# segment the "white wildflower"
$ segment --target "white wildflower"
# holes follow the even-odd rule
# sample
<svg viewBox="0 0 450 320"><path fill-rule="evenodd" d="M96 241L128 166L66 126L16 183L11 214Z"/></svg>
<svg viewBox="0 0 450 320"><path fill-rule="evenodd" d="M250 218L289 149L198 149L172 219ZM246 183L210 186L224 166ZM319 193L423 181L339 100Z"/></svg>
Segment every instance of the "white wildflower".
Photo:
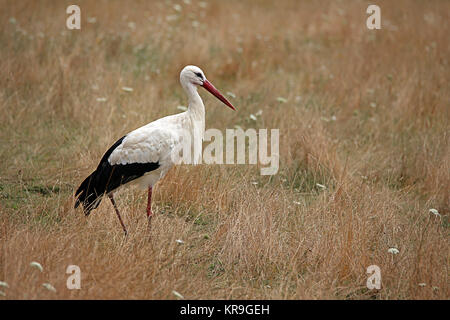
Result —
<svg viewBox="0 0 450 320"><path fill-rule="evenodd" d="M433 208L428 210L430 211L429 212L435 215L436 216L441 216L439 212L437 212L439 211Z"/></svg>
<svg viewBox="0 0 450 320"><path fill-rule="evenodd" d="M133 92L134 89L130 87L122 87L121 89L124 91L129 92Z"/></svg>
<svg viewBox="0 0 450 320"><path fill-rule="evenodd" d="M137 29L136 28L136 23L134 22L129 22L128 25L129 28L133 30Z"/></svg>
<svg viewBox="0 0 450 320"><path fill-rule="evenodd" d="M42 286L46 288L48 290L54 292L56 292L56 290L51 284L47 283L43 283Z"/></svg>
<svg viewBox="0 0 450 320"><path fill-rule="evenodd" d="M426 283L419 283L418 286L423 287L427 286L426 285Z"/></svg>
<svg viewBox="0 0 450 320"><path fill-rule="evenodd" d="M288 100L285 98L281 97L277 97L276 100L281 103L286 103Z"/></svg>
<svg viewBox="0 0 450 320"><path fill-rule="evenodd" d="M31 265L29 266L34 267L38 269L42 272L43 272L43 268L41 264L37 262L34 261L29 264Z"/></svg>
<svg viewBox="0 0 450 320"><path fill-rule="evenodd" d="M174 14L175 15L170 15L166 16L166 19L168 22L177 20L178 19L178 15Z"/></svg>
<svg viewBox="0 0 450 320"><path fill-rule="evenodd" d="M257 121L257 117L253 114L249 114L251 115L249 116L251 120Z"/></svg>
<svg viewBox="0 0 450 320"><path fill-rule="evenodd" d="M184 296L182 295L178 292L174 290L172 292L176 297L180 299L184 299Z"/></svg>
<svg viewBox="0 0 450 320"><path fill-rule="evenodd" d="M236 98L236 95L232 92L228 91L226 94L232 98Z"/></svg>
<svg viewBox="0 0 450 320"><path fill-rule="evenodd" d="M174 240L179 244L183 244L184 242L184 241L180 239L176 239L178 240Z"/></svg>
<svg viewBox="0 0 450 320"><path fill-rule="evenodd" d="M8 283L4 282L5 281L0 281L0 287L3 287L8 288L9 287Z"/></svg>
<svg viewBox="0 0 450 320"><path fill-rule="evenodd" d="M388 253L390 253L394 255L395 255L399 253L399 250L398 249L393 247L394 248L390 248L388 249Z"/></svg>

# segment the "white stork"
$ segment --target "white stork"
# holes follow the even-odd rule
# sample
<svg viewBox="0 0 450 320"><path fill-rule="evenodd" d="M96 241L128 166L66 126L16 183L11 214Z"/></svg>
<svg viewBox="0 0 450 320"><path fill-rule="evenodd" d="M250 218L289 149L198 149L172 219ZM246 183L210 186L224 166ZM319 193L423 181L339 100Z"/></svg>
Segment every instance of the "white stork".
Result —
<svg viewBox="0 0 450 320"><path fill-rule="evenodd" d="M86 216L90 214L91 210L97 208L105 194L110 198L123 230L127 235L127 230L112 195L119 187L133 185L137 185L143 189L148 188L147 216L150 225L152 215L151 204L152 188L163 177L174 164L173 151L178 150L184 150L181 145L187 141L192 146L202 142L205 125L205 108L202 100L197 91L197 86L203 87L229 107L235 110L232 105L206 78L202 70L195 66L187 66L180 72L180 82L188 97L188 109L184 112L159 119L135 130L127 134L114 143L103 156L96 170L83 181L75 194L76 199L75 208L82 204ZM182 139L186 134L190 134L189 139Z"/></svg>

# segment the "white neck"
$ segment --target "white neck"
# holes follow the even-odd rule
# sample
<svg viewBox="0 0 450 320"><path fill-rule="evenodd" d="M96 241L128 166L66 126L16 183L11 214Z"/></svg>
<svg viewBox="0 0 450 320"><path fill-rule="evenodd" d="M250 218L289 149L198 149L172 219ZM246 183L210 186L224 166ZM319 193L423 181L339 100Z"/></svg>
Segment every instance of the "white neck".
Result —
<svg viewBox="0 0 450 320"><path fill-rule="evenodd" d="M205 127L205 108L202 100L200 96L197 91L197 86L189 82L185 82L187 83L182 83L182 87L183 87L188 97L188 108L187 113L191 119L193 124L194 130L198 130L197 133L201 135L199 136L203 139Z"/></svg>
<svg viewBox="0 0 450 320"><path fill-rule="evenodd" d="M198 120L204 119L203 120L204 123L205 112L205 108L202 100L200 96L197 91L197 86L189 82L187 83L183 83L182 85L188 97L188 112Z"/></svg>

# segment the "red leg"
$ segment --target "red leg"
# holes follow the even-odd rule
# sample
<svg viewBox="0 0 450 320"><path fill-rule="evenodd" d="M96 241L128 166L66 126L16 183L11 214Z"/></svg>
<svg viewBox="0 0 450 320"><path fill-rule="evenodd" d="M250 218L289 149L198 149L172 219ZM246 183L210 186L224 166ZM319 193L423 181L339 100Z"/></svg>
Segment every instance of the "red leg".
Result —
<svg viewBox="0 0 450 320"><path fill-rule="evenodd" d="M111 194L108 194L108 196L110 199L112 203L118 218L125 234L125 237L127 234L127 230L124 223L123 222L118 209L114 200L112 192Z"/></svg>
<svg viewBox="0 0 450 320"><path fill-rule="evenodd" d="M152 187L149 187L148 190L148 196L147 211L147 215L149 227L150 227L151 223L151 219L153 215L151 208L151 203L152 191Z"/></svg>

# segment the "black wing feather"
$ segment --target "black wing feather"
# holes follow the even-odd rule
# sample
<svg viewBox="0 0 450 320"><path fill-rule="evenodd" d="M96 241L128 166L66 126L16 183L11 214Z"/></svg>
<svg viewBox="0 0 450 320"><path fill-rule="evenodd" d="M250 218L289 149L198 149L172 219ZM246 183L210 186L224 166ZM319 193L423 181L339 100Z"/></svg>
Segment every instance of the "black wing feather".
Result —
<svg viewBox="0 0 450 320"><path fill-rule="evenodd" d="M120 186L138 178L142 176L146 173L155 170L160 167L159 163L152 162L148 163L136 163L121 165L111 165L108 160L111 154L122 142L125 137L124 136L113 144L103 156L96 170L83 181L75 194L76 198L75 208L82 204L86 215L87 215L100 204L103 195L111 192Z"/></svg>

